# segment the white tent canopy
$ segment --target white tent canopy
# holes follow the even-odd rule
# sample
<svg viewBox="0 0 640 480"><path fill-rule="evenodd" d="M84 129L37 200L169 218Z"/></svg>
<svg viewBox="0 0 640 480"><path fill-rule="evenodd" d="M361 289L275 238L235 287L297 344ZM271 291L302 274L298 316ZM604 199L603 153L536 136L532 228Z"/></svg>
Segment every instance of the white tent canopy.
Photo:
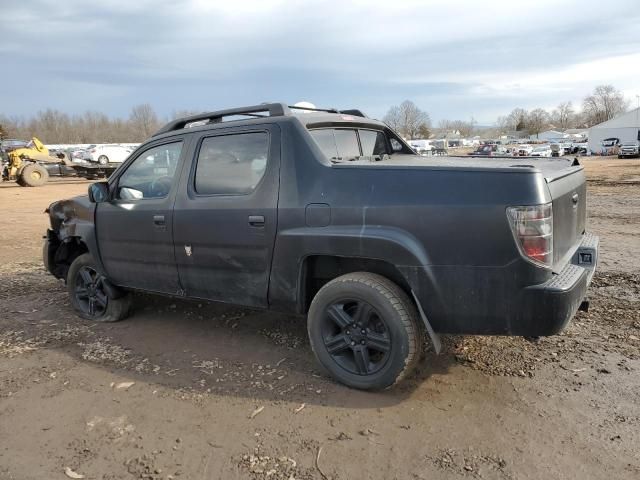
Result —
<svg viewBox="0 0 640 480"><path fill-rule="evenodd" d="M618 138L622 143L629 142L640 141L640 107L622 114L612 119L594 126L589 129L588 142L589 149L593 152L599 152L602 150L601 141L607 138Z"/></svg>

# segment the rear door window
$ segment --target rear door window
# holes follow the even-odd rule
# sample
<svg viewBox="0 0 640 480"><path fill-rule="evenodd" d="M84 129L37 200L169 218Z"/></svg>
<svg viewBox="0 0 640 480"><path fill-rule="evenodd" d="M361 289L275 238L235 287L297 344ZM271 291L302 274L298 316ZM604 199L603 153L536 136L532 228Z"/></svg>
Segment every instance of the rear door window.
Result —
<svg viewBox="0 0 640 480"><path fill-rule="evenodd" d="M202 142L198 157L195 175L195 189L198 194L211 195L231 195L248 194L254 190L264 175L267 164L269 144L269 135L265 132L246 133L225 135L205 138Z"/></svg>

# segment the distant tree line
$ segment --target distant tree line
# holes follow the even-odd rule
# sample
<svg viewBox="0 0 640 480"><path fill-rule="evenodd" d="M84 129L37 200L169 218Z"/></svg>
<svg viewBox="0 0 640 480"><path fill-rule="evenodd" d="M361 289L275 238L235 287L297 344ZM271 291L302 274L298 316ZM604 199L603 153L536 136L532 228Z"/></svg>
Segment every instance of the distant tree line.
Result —
<svg viewBox="0 0 640 480"><path fill-rule="evenodd" d="M28 139L35 135L45 143L130 143L142 142L158 129L163 123L150 104L141 104L132 108L128 118L111 118L100 112L88 111L80 115L70 115L59 110L47 109L30 118L0 116L0 138L11 138ZM592 94L583 98L581 111L576 111L571 101L563 102L550 112L540 107L529 111L522 108L515 108L507 115L499 117L493 130L482 132L487 136L514 131L529 135L536 135L549 128L564 130L570 128L586 128L613 118L628 109L629 103L622 93L611 85L600 85L595 88ZM399 105L391 107L382 120L407 139L429 138L433 133L441 137L455 132L467 138L477 132L475 120L441 120L437 128L433 129L429 114L407 99ZM198 112L186 110L173 111L170 119L184 117Z"/></svg>
<svg viewBox="0 0 640 480"><path fill-rule="evenodd" d="M570 128L587 128L610 119L626 111L629 107L629 102L620 91L611 85L596 86L593 93L583 98L581 111L576 111L571 101L560 103L552 112L539 107L530 111L522 108L515 108L508 115L499 117L494 128L483 131L483 135L489 136L513 132L521 132L526 135L536 135L551 128L563 131ZM436 129L432 128L429 114L418 107L411 101L407 100L401 104L390 108L383 120L406 139L429 138L432 133L440 137L455 133L463 137L469 137L477 133L476 120L440 120Z"/></svg>
<svg viewBox="0 0 640 480"><path fill-rule="evenodd" d="M31 118L0 116L0 138L8 138L29 139L35 135L45 143L54 144L122 143L133 143L142 142L160 128L164 122L158 116L150 104L141 104L132 108L128 118L111 118L103 113L92 111L88 111L80 115L71 115L57 110L49 109L39 112ZM194 112L183 110L173 112L172 118L190 115Z"/></svg>
<svg viewBox="0 0 640 480"><path fill-rule="evenodd" d="M621 92L611 85L596 86L593 93L583 98L581 111L576 111L571 101L561 103L551 111L539 108L530 111L520 108L516 108L507 115L498 118L496 126L502 133L509 131L521 132L531 135L536 135L548 129L565 130L571 128L587 128L611 119L628 110L630 103Z"/></svg>

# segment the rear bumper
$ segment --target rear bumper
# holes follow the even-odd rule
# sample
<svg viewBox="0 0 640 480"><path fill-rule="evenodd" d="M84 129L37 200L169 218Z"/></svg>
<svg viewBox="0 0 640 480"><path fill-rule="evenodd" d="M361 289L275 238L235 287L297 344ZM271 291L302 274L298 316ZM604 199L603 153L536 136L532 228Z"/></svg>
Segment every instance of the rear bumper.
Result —
<svg viewBox="0 0 640 480"><path fill-rule="evenodd" d="M568 263L561 271L549 278L546 272L523 261L503 268L493 268L475 267L407 268L402 271L415 292L434 330L439 333L494 335L545 336L556 334L565 328L584 300L596 268L600 241L597 236L586 233Z"/></svg>
<svg viewBox="0 0 640 480"><path fill-rule="evenodd" d="M587 289L590 284L596 268L598 256L599 238L587 232L571 260L559 273L555 275L547 282L543 284L526 287L524 293L524 307L520 316L518 328L520 335L543 336L556 334L566 327L586 297Z"/></svg>

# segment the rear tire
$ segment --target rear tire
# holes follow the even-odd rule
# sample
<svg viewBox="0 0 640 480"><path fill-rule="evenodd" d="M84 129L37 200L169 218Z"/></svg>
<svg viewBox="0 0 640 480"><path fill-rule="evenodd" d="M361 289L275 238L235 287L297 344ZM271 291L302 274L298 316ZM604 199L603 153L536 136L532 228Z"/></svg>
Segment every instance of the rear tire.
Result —
<svg viewBox="0 0 640 480"><path fill-rule="evenodd" d="M77 257L70 266L67 276L67 287L72 304L78 315L85 319L100 322L114 322L119 321L127 317L130 311L132 301L130 293L118 298L110 298L104 285L105 277L99 271L96 263L91 254L86 253Z"/></svg>
<svg viewBox="0 0 640 480"><path fill-rule="evenodd" d="M24 186L33 187L42 186L47 182L49 178L49 174L47 170L40 165L34 163L25 166L22 170L20 176L18 180L19 185Z"/></svg>
<svg viewBox="0 0 640 480"><path fill-rule="evenodd" d="M105 165L109 163L109 160L107 156L106 155L102 155L98 157L98 163L101 165Z"/></svg>
<svg viewBox="0 0 640 480"><path fill-rule="evenodd" d="M312 349L318 361L334 379L350 387L365 390L378 390L390 387L409 374L415 367L421 357L423 345L418 313L413 303L402 289L386 278L376 274L365 272L357 272L341 276L324 285L313 299L308 315L308 332Z"/></svg>

